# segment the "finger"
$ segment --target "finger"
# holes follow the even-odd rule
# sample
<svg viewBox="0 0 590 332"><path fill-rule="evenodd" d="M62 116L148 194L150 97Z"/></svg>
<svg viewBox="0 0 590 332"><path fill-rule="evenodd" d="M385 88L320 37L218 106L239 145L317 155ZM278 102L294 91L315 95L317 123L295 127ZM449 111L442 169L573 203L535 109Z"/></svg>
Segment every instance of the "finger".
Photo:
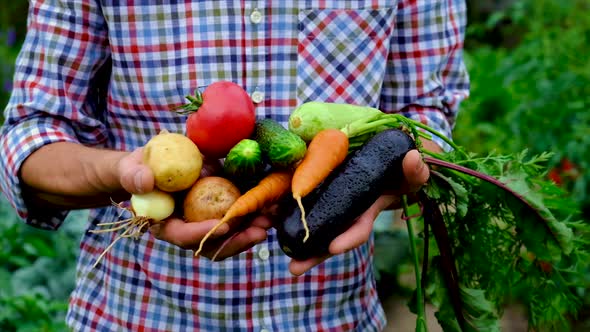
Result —
<svg viewBox="0 0 590 332"><path fill-rule="evenodd" d="M265 229L254 227L250 227L240 232L236 233L220 244L218 240L216 244L210 244L206 252L201 255L208 257L216 261L219 261L235 255L249 249L255 245L267 239L267 233Z"/></svg>
<svg viewBox="0 0 590 332"><path fill-rule="evenodd" d="M392 204L398 197L394 195L381 195L366 212L362 214L349 229L334 239L329 246L329 254L321 257L314 257L307 260L292 260L289 265L289 269L292 274L297 276L301 275L333 255L340 254L350 250L359 246L366 242L369 238L372 231L373 223L379 213Z"/></svg>
<svg viewBox="0 0 590 332"><path fill-rule="evenodd" d="M429 170L427 166L424 162L418 150L412 150L407 153L402 162L404 176L410 192L415 192L427 182L430 174Z"/></svg>
<svg viewBox="0 0 590 332"><path fill-rule="evenodd" d="M253 218L250 223L251 226L260 228L264 229L268 229L272 227L273 223L272 219L267 216L260 215Z"/></svg>
<svg viewBox="0 0 590 332"><path fill-rule="evenodd" d="M332 256L330 255L326 255L321 257L314 257L307 260L302 261L298 260L292 260L289 264L289 270L291 274L296 276L300 276L312 268L321 263Z"/></svg>
<svg viewBox="0 0 590 332"><path fill-rule="evenodd" d="M398 197L394 195L382 195L369 209L358 218L348 230L341 234L332 241L329 247L329 252L334 255L340 254L346 252L363 244L368 241L373 228L373 224L379 213L392 204Z"/></svg>
<svg viewBox="0 0 590 332"><path fill-rule="evenodd" d="M120 160L118 167L119 179L122 187L128 192L134 194L139 194L152 191L154 188L154 175L150 168L142 162L143 158L143 148L138 148Z"/></svg>
<svg viewBox="0 0 590 332"><path fill-rule="evenodd" d="M383 195L346 231L334 239L329 246L329 254L324 256L311 258L307 260L292 260L289 265L289 269L292 274L298 276L306 272L310 269L324 261L331 256L346 252L361 245L367 241L372 231L373 222L379 213L397 198L393 195Z"/></svg>
<svg viewBox="0 0 590 332"><path fill-rule="evenodd" d="M271 218L279 216L281 212L281 208L280 204L270 204L272 205L265 206L261 209L260 214Z"/></svg>
<svg viewBox="0 0 590 332"><path fill-rule="evenodd" d="M265 216L258 216L244 221L240 224L230 224L231 234L229 237L225 236L209 242L204 248L201 255L206 257L210 257L214 260L221 260L246 250L259 243L267 238L267 230L272 227L272 220Z"/></svg>
<svg viewBox="0 0 590 332"><path fill-rule="evenodd" d="M199 245L201 240L219 221L214 219L200 222L188 223L181 219L177 218L170 218L164 222L150 226L150 231L156 238L173 244L185 249L189 249ZM212 239L226 234L229 230L229 225L223 223L211 236Z"/></svg>
<svg viewBox="0 0 590 332"><path fill-rule="evenodd" d="M346 231L338 236L330 243L329 252L334 255L342 254L365 243L369 238L372 230L373 220L368 216L363 215Z"/></svg>

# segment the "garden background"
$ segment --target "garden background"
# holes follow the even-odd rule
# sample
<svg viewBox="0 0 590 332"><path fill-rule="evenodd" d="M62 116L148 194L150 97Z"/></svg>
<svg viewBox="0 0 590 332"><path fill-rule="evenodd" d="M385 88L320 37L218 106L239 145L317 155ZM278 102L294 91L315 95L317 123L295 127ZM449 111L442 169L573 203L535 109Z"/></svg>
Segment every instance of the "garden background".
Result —
<svg viewBox="0 0 590 332"><path fill-rule="evenodd" d="M469 151L480 152L516 153L526 149L535 154L547 151L553 152L547 176L564 188L577 204L583 220L590 221L589 165L590 129L590 62L590 4L588 0L468 0L469 22L466 41L466 59L472 82L471 97L463 103L455 131L455 140ZM84 226L84 210L73 213L58 232L40 231L27 226L18 220L6 201L0 197L0 331L65 331L63 322L69 293L73 287L78 241ZM389 228L388 219L381 218L377 228L377 250L388 250L376 260L381 296L385 299L392 295L409 297L409 292L403 281L409 261L406 238L402 230ZM28 1L14 0L0 3L0 109L4 109L10 94L14 62L25 34ZM577 318L572 318L575 330L590 330L590 295L587 288L578 291L585 304ZM397 255L391 255L391 248L398 248Z"/></svg>

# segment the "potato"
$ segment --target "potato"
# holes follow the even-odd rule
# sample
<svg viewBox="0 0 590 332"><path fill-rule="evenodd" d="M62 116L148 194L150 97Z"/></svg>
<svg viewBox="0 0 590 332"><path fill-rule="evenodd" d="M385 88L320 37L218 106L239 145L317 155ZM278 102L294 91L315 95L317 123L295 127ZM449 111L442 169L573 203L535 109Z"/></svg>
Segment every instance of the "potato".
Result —
<svg viewBox="0 0 590 332"><path fill-rule="evenodd" d="M164 131L153 137L145 146L143 152L143 161L151 169L154 174L156 188L168 192L176 192L190 188L196 181L199 177L203 164L203 157L198 148L189 138L181 134Z"/></svg>
<svg viewBox="0 0 590 332"><path fill-rule="evenodd" d="M183 204L184 213L184 217L187 222L197 222L212 219L221 219L233 203L239 198L241 194L238 188L230 181L224 178L216 176L210 176L199 179L186 194Z"/></svg>

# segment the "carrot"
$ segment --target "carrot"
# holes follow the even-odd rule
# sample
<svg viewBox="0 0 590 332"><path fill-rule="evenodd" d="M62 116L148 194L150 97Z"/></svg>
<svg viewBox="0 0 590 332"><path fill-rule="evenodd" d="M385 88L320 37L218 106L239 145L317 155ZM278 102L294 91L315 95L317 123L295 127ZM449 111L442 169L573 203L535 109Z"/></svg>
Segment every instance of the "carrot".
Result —
<svg viewBox="0 0 590 332"><path fill-rule="evenodd" d="M260 181L258 185L249 190L238 198L230 207L222 218L204 237L201 241L198 249L195 253L195 257L200 253L206 240L222 225L234 218L245 216L261 209L264 207L277 201L289 191L291 186L292 172L284 170L272 172Z"/></svg>
<svg viewBox="0 0 590 332"><path fill-rule="evenodd" d="M291 188L293 197L297 202L301 211L301 217L306 233L303 241L305 242L309 236L309 231L305 217L305 211L301 199L307 195L312 191L338 166L342 163L348 154L349 144L348 136L343 131L336 129L324 129L314 136L302 161L297 167L293 175Z"/></svg>

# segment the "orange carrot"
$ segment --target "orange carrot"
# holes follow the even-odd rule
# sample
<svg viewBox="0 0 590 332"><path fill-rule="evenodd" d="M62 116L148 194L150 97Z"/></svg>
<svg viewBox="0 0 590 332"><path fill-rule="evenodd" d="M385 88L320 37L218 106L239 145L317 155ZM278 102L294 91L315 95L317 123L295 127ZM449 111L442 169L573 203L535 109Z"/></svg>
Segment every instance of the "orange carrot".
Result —
<svg viewBox="0 0 590 332"><path fill-rule="evenodd" d="M297 167L293 175L291 188L293 197L297 202L301 211L302 219L306 233L303 241L305 242L309 235L309 231L305 217L305 211L301 199L307 195L312 191L338 166L342 163L348 154L349 142L347 135L343 131L336 129L326 129L317 133L313 138L302 161Z"/></svg>
<svg viewBox="0 0 590 332"><path fill-rule="evenodd" d="M256 211L260 210L264 207L277 201L287 193L288 193L291 187L292 172L288 171L276 171L271 173L261 180L258 185L249 190L238 198L230 207L223 217L204 237L201 241L198 249L195 253L195 257L200 253L206 240L223 224L234 218L245 216Z"/></svg>

